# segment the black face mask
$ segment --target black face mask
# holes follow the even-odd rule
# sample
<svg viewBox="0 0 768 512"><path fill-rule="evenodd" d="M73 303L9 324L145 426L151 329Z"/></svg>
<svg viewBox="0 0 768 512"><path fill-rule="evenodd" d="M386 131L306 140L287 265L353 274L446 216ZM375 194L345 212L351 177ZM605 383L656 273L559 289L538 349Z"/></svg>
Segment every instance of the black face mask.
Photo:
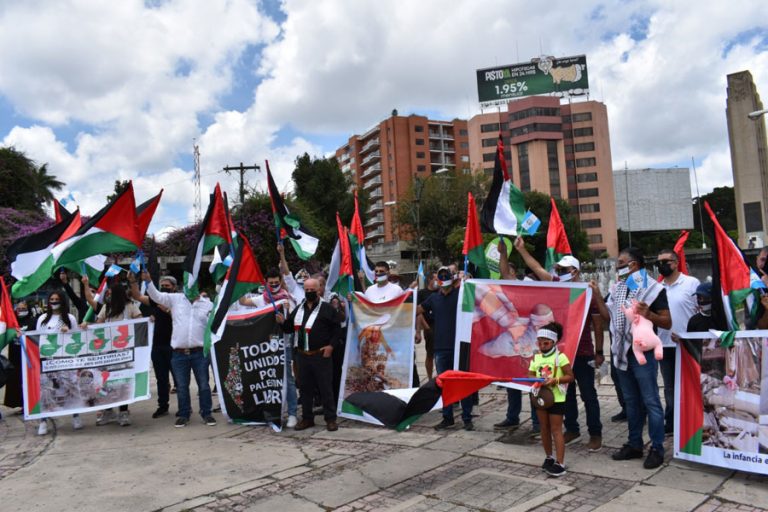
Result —
<svg viewBox="0 0 768 512"><path fill-rule="evenodd" d="M315 291L306 291L305 294L306 300L309 302L313 302L317 301L318 297L318 293Z"/></svg>
<svg viewBox="0 0 768 512"><path fill-rule="evenodd" d="M665 277L669 277L674 272L669 262L658 262L657 265L660 274Z"/></svg>
<svg viewBox="0 0 768 512"><path fill-rule="evenodd" d="M172 292L172 288L168 287L161 287L160 290L161 292L166 293L170 293Z"/></svg>

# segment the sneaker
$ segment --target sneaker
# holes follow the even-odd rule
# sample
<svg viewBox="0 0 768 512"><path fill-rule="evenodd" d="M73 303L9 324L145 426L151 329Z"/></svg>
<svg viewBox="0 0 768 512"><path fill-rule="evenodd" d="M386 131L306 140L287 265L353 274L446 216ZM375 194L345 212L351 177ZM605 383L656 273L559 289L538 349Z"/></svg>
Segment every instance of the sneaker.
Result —
<svg viewBox="0 0 768 512"><path fill-rule="evenodd" d="M83 423L79 415L75 416L73 416L72 421L72 426L73 430L80 430L84 428Z"/></svg>
<svg viewBox="0 0 768 512"><path fill-rule="evenodd" d="M503 421L495 424L493 426L495 430L510 430L515 429L519 427L519 422L517 423L510 422L508 419L504 419Z"/></svg>
<svg viewBox="0 0 768 512"><path fill-rule="evenodd" d="M177 392L177 391L176 387L172 387L170 391L170 394L176 394Z"/></svg>
<svg viewBox="0 0 768 512"><path fill-rule="evenodd" d="M543 472L544 471L548 471L556 462L553 456L547 456L544 462L541 467Z"/></svg>
<svg viewBox="0 0 768 512"><path fill-rule="evenodd" d="M288 428L293 428L297 425L298 421L296 416L294 415L289 415L287 419L286 426Z"/></svg>
<svg viewBox="0 0 768 512"><path fill-rule="evenodd" d="M616 452L612 455L612 459L618 461L625 460L638 459L643 457L643 453L642 449L634 448L627 444L624 444L620 450Z"/></svg>
<svg viewBox="0 0 768 512"><path fill-rule="evenodd" d="M612 416L611 418L611 422L615 422L614 423L627 421L627 417L626 412L623 410L617 414Z"/></svg>
<svg viewBox="0 0 768 512"><path fill-rule="evenodd" d="M664 461L663 455L653 448L651 448L642 466L646 469L654 469L660 466Z"/></svg>
<svg viewBox="0 0 768 512"><path fill-rule="evenodd" d="M155 419L169 414L168 409L167 407L160 407L152 414L152 418Z"/></svg>
<svg viewBox="0 0 768 512"><path fill-rule="evenodd" d="M48 434L48 427L47 420L41 420L38 426L37 435L39 436L43 436Z"/></svg>
<svg viewBox="0 0 768 512"><path fill-rule="evenodd" d="M114 411L115 410L110 409L106 409L100 413L97 417L96 424L98 426L102 426L107 424L112 423L117 421L117 416Z"/></svg>
<svg viewBox="0 0 768 512"><path fill-rule="evenodd" d="M129 411L120 411L118 417L118 424L123 427L132 425L131 424L130 415Z"/></svg>
<svg viewBox="0 0 768 512"><path fill-rule="evenodd" d="M439 424L434 426L434 430L440 431L441 430L446 430L444 429L452 428L455 424L453 420L449 420L443 419Z"/></svg>
<svg viewBox="0 0 768 512"><path fill-rule="evenodd" d="M589 443L588 441L587 447L589 452L596 452L600 450L602 446L602 436L590 436Z"/></svg>
<svg viewBox="0 0 768 512"><path fill-rule="evenodd" d="M216 420L212 415L208 415L203 418L203 422L207 425L210 426L214 426L218 425Z"/></svg>
<svg viewBox="0 0 768 512"><path fill-rule="evenodd" d="M580 438L580 433L578 432L565 432L564 435L564 442L566 445L574 441L579 438Z"/></svg>
<svg viewBox="0 0 768 512"><path fill-rule="evenodd" d="M548 475L555 477L561 477L567 473L565 467L559 463L554 462L551 467L545 470Z"/></svg>
<svg viewBox="0 0 768 512"><path fill-rule="evenodd" d="M466 421L468 422L464 422L463 429L466 431L474 431L474 425L472 421Z"/></svg>
<svg viewBox="0 0 768 512"><path fill-rule="evenodd" d="M189 419L184 417L178 417L178 418L175 423L175 427L178 428L186 427L189 423Z"/></svg>

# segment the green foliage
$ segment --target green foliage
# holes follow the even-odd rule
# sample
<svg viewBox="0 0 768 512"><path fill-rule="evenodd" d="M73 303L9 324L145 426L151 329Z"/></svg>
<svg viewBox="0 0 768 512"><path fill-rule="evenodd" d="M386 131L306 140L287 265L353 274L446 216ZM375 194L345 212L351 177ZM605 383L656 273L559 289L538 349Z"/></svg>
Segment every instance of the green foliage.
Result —
<svg viewBox="0 0 768 512"><path fill-rule="evenodd" d="M107 196L106 199L108 203L113 200L129 186L131 180L115 180L113 193Z"/></svg>
<svg viewBox="0 0 768 512"><path fill-rule="evenodd" d="M20 210L42 212L42 205L50 203L53 199L53 192L63 189L64 184L48 172L47 163L39 166L22 152L12 147L0 148L0 206Z"/></svg>
<svg viewBox="0 0 768 512"><path fill-rule="evenodd" d="M292 176L294 183L294 191L293 202L290 197L285 200L292 213L296 213L304 224L321 239L315 259L325 262L330 261L337 235L336 220L336 212L338 211L343 224L349 227L354 211L354 182L352 176L342 172L335 158L323 158L311 157L306 153L296 159L296 166ZM365 215L368 203L368 195L362 190L358 190L359 206L362 221L365 225Z"/></svg>
<svg viewBox="0 0 768 512"><path fill-rule="evenodd" d="M727 186L714 188L712 192L701 196L701 200L706 201L712 209L724 230L737 232L736 205L734 188ZM694 228L695 231L701 231L700 217L698 204L699 198L694 198L692 208L693 208ZM705 220L705 228L709 222L707 213L703 208L703 203L701 215Z"/></svg>

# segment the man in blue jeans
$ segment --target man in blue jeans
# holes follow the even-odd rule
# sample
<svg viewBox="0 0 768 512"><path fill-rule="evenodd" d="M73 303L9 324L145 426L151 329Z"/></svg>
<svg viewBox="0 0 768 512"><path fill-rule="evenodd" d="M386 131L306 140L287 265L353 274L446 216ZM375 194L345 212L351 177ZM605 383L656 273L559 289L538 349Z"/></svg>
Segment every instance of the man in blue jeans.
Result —
<svg viewBox="0 0 768 512"><path fill-rule="evenodd" d="M156 303L169 309L172 319L171 347L173 351L171 362L172 370L176 380L178 408L176 427L184 427L188 425L192 411L189 386L190 382L190 372L194 373L199 393L199 411L204 423L210 426L215 426L217 422L212 415L212 401L208 370L211 359L203 354L204 331L213 306L210 300L198 296L191 300L183 293L166 293L158 291L155 287L148 272L143 270L142 278L147 284L147 295Z"/></svg>
<svg viewBox="0 0 768 512"><path fill-rule="evenodd" d="M648 417L648 426L651 447L643 464L646 469L654 469L663 463L664 447L664 414L661 403L657 381L658 366L652 350L645 353L647 364L639 365L632 349L632 336L629 323L622 308L632 306L633 300L637 301L636 313L648 318L656 328L670 329L672 324L666 292L663 286L643 273L644 257L640 249L628 248L620 252L616 265L618 281L606 305L599 293L594 292L595 286L593 282L593 296L597 297L596 304L604 320L609 321L612 338L613 363L616 367L625 400L628 424L628 442L611 457L615 460L627 460L643 457L643 429L645 421L644 406Z"/></svg>
<svg viewBox="0 0 768 512"><path fill-rule="evenodd" d="M434 357L437 374L454 368L456 317L459 289L455 284L455 277L448 267L441 267L437 273L439 292L431 294L418 308L418 314L422 316L426 322L417 322L417 325L432 324L434 331ZM464 430L474 430L471 413L472 409L472 395L461 400L462 414L462 419L464 423ZM442 430L454 426L453 409L452 404L447 404L442 410L443 418L441 423L435 426L435 430Z"/></svg>

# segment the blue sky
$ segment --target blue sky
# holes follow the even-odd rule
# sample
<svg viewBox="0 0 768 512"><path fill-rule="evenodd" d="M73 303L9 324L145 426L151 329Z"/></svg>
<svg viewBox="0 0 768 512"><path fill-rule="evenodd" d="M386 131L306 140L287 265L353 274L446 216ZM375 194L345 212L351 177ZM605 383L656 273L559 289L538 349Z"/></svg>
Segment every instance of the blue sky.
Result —
<svg viewBox="0 0 768 512"><path fill-rule="evenodd" d="M16 146L65 181L86 214L98 210L116 179L134 178L138 202L167 187L151 231L183 225L192 220L192 141L200 146L204 197L219 179L224 187L234 192L237 181L217 171L226 165L269 161L280 187L289 188L293 160L300 154L326 155L397 108L402 114L417 113L436 118L468 117L478 112L475 69L531 59L542 53L558 56L587 54L592 96L608 106L614 168L688 166L694 156L702 192L732 183L725 117L726 74L747 69L752 72L759 91L768 96L768 2L719 3L609 0L574 2L554 0L545 11L528 2L503 0L407 2L278 0L189 0L104 2L64 0L57 2L19 2L0 4L0 144ZM252 176L251 185L260 184L264 176Z"/></svg>

